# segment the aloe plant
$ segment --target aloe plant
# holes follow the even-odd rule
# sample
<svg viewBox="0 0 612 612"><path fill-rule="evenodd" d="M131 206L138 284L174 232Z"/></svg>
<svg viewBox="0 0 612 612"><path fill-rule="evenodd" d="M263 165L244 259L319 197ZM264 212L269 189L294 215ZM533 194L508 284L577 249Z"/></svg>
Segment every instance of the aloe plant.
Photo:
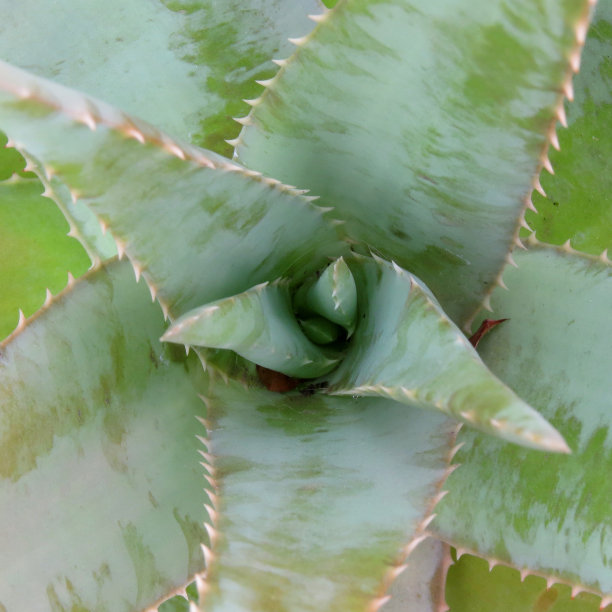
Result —
<svg viewBox="0 0 612 612"><path fill-rule="evenodd" d="M0 610L227 611L323 610L594 611L612 604L610 346L612 211L609 159L612 98L612 6L605 0L478 1L344 0L328 9L311 0L108 2L57 2L47 8L28 0L3 17L0 74L0 128L8 137L0 161L2 233L0 320L7 336L0 346L0 518L4 526L0 549ZM475 329L486 318L506 320L476 342Z"/></svg>

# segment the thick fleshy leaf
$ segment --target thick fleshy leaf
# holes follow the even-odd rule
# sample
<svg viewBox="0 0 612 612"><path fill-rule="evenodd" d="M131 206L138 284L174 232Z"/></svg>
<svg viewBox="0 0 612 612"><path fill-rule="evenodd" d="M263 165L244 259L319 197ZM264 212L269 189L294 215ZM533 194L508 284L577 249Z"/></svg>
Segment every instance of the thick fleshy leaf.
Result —
<svg viewBox="0 0 612 612"><path fill-rule="evenodd" d="M57 175L71 190L74 197L89 204L104 225L108 225L118 242L118 249L130 258L138 275L142 274L167 313L180 314L208 302L241 292L258 283L286 276L297 282L314 272L328 256L339 256L347 245L338 239L336 229L321 210L299 192L250 172L214 153L183 144L103 103L86 98L79 93L37 78L6 64L0 64L0 124L16 144L42 163L46 176ZM92 131L87 124L94 120L96 129Z"/></svg>
<svg viewBox="0 0 612 612"><path fill-rule="evenodd" d="M349 261L360 295L360 321L342 364L329 376L329 392L336 395L359 395L388 397L402 403L445 412L481 430L513 442L546 450L567 452L564 440L544 419L490 372L482 362L474 348L445 314L427 287L418 279L398 266L379 259L358 258Z"/></svg>
<svg viewBox="0 0 612 612"><path fill-rule="evenodd" d="M476 436L464 429L458 438L466 444L457 457L462 466L449 480L450 493L440 507L433 531L456 545L571 584L579 585L612 596L612 489L608 484L612 463L612 441L610 436L612 384L610 353L612 293L612 266L598 260L532 244L529 252L517 256L518 269L509 269L504 276L510 292L495 292L493 302L495 313L511 319L481 343L483 358L491 369L544 414L565 437L572 450L571 456L544 455Z"/></svg>
<svg viewBox="0 0 612 612"><path fill-rule="evenodd" d="M38 75L84 91L141 117L174 135L224 154L231 154L231 147L222 139L236 137L239 127L231 118L249 110L243 99L256 97L262 89L254 80L270 78L277 69L270 60L287 55L290 47L287 37L305 35L314 25L305 17L309 13L320 12L317 0L225 0L221 3L210 0L129 0L106 0L102 11L98 0L58 0L44 7L36 0L20 0L18 11L10 0L1 0L3 18L0 27L0 57Z"/></svg>
<svg viewBox="0 0 612 612"><path fill-rule="evenodd" d="M444 480L455 427L444 415L407 408L381 398L342 398L319 395L305 397L298 393L282 395L255 388L246 389L233 380L226 385L219 380L204 391L210 425L211 473L218 484L216 531L202 609L208 612L329 611L361 612L383 595L388 581L420 539Z"/></svg>
<svg viewBox="0 0 612 612"><path fill-rule="evenodd" d="M529 575L523 579L516 569L503 566L496 566L491 570L487 561L466 554L461 557L459 561L450 568L448 575L446 598L452 612L600 612L600 598L591 594L572 592L571 586L560 584L548 585L544 578Z"/></svg>
<svg viewBox="0 0 612 612"><path fill-rule="evenodd" d="M587 24L589 0L480 0L444 2L349 0L337 4L304 40L297 41L299 48L265 91L249 117L236 152L243 163L287 182L312 189L346 221L346 234L415 273L429 285L454 321L464 321L474 311L500 270L516 236L522 212L542 163L570 62L579 50L577 29Z"/></svg>
<svg viewBox="0 0 612 612"><path fill-rule="evenodd" d="M163 341L208 348L231 349L249 361L292 377L313 378L326 374L339 363L339 355L314 344L305 336L294 315L288 283L284 282L260 284L243 293L208 304L188 312L175 321L162 337Z"/></svg>
<svg viewBox="0 0 612 612"><path fill-rule="evenodd" d="M536 231L539 239L556 245L570 240L575 249L598 255L605 249L612 251L612 174L609 169L612 156L612 30L612 2L602 0L597 5L582 57L580 71L573 79L574 102L566 103L568 129L559 131L560 152L552 151L550 157L555 176L544 173L541 179L547 198L534 193L534 202L539 214L530 214L526 220Z"/></svg>
<svg viewBox="0 0 612 612"><path fill-rule="evenodd" d="M19 309L28 317L45 302L46 289L56 293L66 286L68 271L76 276L82 274L89 266L88 258L77 242L66 236L68 226L55 206L47 199L41 196L42 187L35 178L25 178L16 174L0 182L0 339L14 330L19 321ZM3 170L14 162L19 166L19 159L8 162L3 154L0 164Z"/></svg>
<svg viewBox="0 0 612 612"><path fill-rule="evenodd" d="M4 529L0 549L0 608L10 610L111 610L119 612L146 608L204 568L199 543L205 539L203 502L208 501L198 460L196 433L205 429L194 419L204 408L194 391L182 351L177 355L157 340L164 326L159 308L149 302L147 287L135 285L129 265L114 264L87 274L0 347L0 520L11 529Z"/></svg>
<svg viewBox="0 0 612 612"><path fill-rule="evenodd" d="M354 331L357 309L357 292L355 283L350 270L343 258L340 258L327 267L316 281L308 290L305 296L305 305L314 312L329 320L342 326L350 332Z"/></svg>

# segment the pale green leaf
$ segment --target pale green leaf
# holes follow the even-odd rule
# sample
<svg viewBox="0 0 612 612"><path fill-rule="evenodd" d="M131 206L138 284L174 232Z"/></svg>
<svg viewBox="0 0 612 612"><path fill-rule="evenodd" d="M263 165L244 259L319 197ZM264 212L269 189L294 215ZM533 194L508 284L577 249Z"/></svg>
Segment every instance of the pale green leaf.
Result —
<svg viewBox="0 0 612 612"><path fill-rule="evenodd" d="M326 374L339 363L339 354L313 344L302 331L293 312L288 282L275 282L258 285L243 293L214 302L189 311L176 320L163 336L161 340L193 346L226 349L231 349L249 361L290 376L302 378L314 378Z"/></svg>
<svg viewBox="0 0 612 612"><path fill-rule="evenodd" d="M296 283L313 273L330 256L339 256L348 246L338 238L336 229L322 210L296 191L245 169L211 152L177 142L155 129L103 103L86 98L82 94L37 78L3 63L0 72L0 125L18 145L42 163L46 175L56 175L68 186L81 206L87 203L118 241L118 249L131 259L137 275L142 274L167 314L180 314L208 302L241 292L260 282L286 276ZM92 131L85 123L94 116L97 128Z"/></svg>
<svg viewBox="0 0 612 612"><path fill-rule="evenodd" d="M307 291L304 298L306 306L312 311L333 322L344 327L350 334L354 330L357 310L357 292L354 280L348 266L343 258L339 258L325 269L321 275Z"/></svg>
<svg viewBox="0 0 612 612"><path fill-rule="evenodd" d="M146 287L135 285L129 265L115 263L86 275L0 347L0 521L5 527L0 548L0 608L10 610L91 610L119 612L145 609L168 592L183 585L204 567L199 544L205 539L203 503L208 501L197 452L201 446L194 435L206 430L195 419L204 409L194 390L186 367L184 350L176 354L157 341L164 324L158 307L150 303Z"/></svg>
<svg viewBox="0 0 612 612"><path fill-rule="evenodd" d="M559 129L560 152L551 150L550 157L555 176L544 173L541 179L547 198L534 193L534 202L539 214L529 214L527 221L536 231L539 239L555 244L560 244L570 240L573 247L584 252L598 255L605 249L612 250L612 174L609 169L612 156L612 40L612 2L603 0L597 4L582 57L580 72L573 78L574 102L566 102L568 129Z"/></svg>
<svg viewBox="0 0 612 612"><path fill-rule="evenodd" d="M343 361L329 377L329 392L333 394L377 396L387 397L406 404L444 412L481 430L519 444L560 452L568 451L563 438L537 413L489 371L468 341L442 310L430 291L419 279L395 265L379 259L357 258L349 262L360 296L360 320Z"/></svg>
<svg viewBox="0 0 612 612"><path fill-rule="evenodd" d="M569 254L551 247L532 245L529 252L517 255L518 269L509 269L503 278L511 291L495 291L493 302L495 316L510 317L509 321L481 342L483 358L492 370L549 419L564 436L572 450L572 455L547 455L512 446L462 430L458 439L466 444L456 457L461 466L448 481L450 493L441 504L434 526L435 533L461 547L526 569L612 596L612 488L608 485L612 466L612 440L610 435L612 386L610 348L612 333L612 267L593 258Z"/></svg>
<svg viewBox="0 0 612 612"><path fill-rule="evenodd" d="M279 394L252 387L247 390L231 379L227 385L217 380L204 390L210 424L209 452L213 455L211 472L219 482L217 539L212 551L203 608L207 611L256 612L280 611L353 612L366 610L378 597L383 596L394 566L402 565L416 543L436 501L447 470L447 460L455 426L441 414L411 409L381 398L352 399L317 395L305 397L297 393Z"/></svg>
<svg viewBox="0 0 612 612"><path fill-rule="evenodd" d="M588 18L588 0L478 0L446 2L347 0L338 3L302 42L252 112L236 151L246 165L322 196L323 205L335 207L337 216L346 220L347 235L422 277L454 320L462 323L472 314L500 270L517 234L522 212L542 163L560 94L576 44L575 28Z"/></svg>
<svg viewBox="0 0 612 612"><path fill-rule="evenodd" d="M315 25L306 18L306 14L321 12L318 0L225 0L220 3L213 0L105 0L103 7L98 0L56 0L47 6L38 0L20 0L18 11L11 0L1 0L2 18L0 25L0 57L38 75L87 92L157 125L172 134L227 155L233 150L223 139L237 137L240 126L231 119L246 113L249 108L242 99L256 97L262 89L254 80L270 78L277 69L270 60L287 56L291 46L286 37L305 35Z"/></svg>

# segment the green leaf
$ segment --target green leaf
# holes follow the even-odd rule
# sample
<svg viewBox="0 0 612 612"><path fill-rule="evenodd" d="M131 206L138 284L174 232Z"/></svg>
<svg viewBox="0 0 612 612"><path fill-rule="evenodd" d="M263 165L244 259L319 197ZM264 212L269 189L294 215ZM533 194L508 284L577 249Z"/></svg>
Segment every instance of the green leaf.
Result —
<svg viewBox="0 0 612 612"><path fill-rule="evenodd" d="M80 245L65 235L69 228L59 212L48 199L41 197L42 187L36 179L14 175L0 183L0 338L7 336L18 325L20 308L27 317L35 312L44 302L46 289L55 293L66 287L68 271L79 276L88 268L88 260Z"/></svg>
<svg viewBox="0 0 612 612"><path fill-rule="evenodd" d="M406 404L441 411L464 421L478 429L516 443L551 451L568 452L563 438L537 413L489 371L469 342L445 314L427 287L417 278L397 266L379 259L357 258L349 262L360 294L360 321L342 364L329 376L329 392L335 394L377 396L387 397Z"/></svg>
<svg viewBox="0 0 612 612"><path fill-rule="evenodd" d="M74 197L87 203L114 235L120 254L125 252L134 266L137 276L142 275L168 315L177 315L208 302L239 293L258 283L288 276L296 283L313 273L329 257L338 257L348 246L338 239L337 230L320 209L297 191L241 167L213 153L177 142L153 128L103 103L85 98L79 93L37 78L5 64L0 65L0 125L20 147L42 163L46 176L56 175L70 188ZM93 116L97 125L93 132L86 124Z"/></svg>
<svg viewBox="0 0 612 612"><path fill-rule="evenodd" d="M304 40L297 41L298 49L270 84L248 119L236 152L243 163L291 184L306 187L322 197L323 205L334 206L350 237L416 274L426 282L454 321L463 322L473 313L503 266L547 148L547 138L576 44L576 28L587 20L588 0L485 0L453 2L355 0L339 2Z"/></svg>
<svg viewBox="0 0 612 612"><path fill-rule="evenodd" d="M575 101L566 105L568 129L559 130L560 152L552 151L550 158L555 176L544 175L541 180L547 196L535 195L534 202L539 214L530 214L526 220L536 231L539 239L556 245L571 240L572 248L598 255L605 249L612 249L612 176L608 167L612 156L612 133L609 128L612 123L612 2L601 1L597 5L582 57L580 71L573 79Z"/></svg>
<svg viewBox="0 0 612 612"><path fill-rule="evenodd" d="M558 584L547 586L545 578L531 576L521 579L519 572L512 568L497 565L491 571L486 560L476 558L470 555L464 555L449 570L447 585L447 602L450 607L450 612L600 612L600 599L590 594L584 593L577 595L572 593L570 585Z"/></svg>
<svg viewBox="0 0 612 612"><path fill-rule="evenodd" d="M195 434L205 429L195 419L204 409L192 386L183 350L178 356L157 341L164 324L158 307L149 302L146 287L134 285L130 267L115 263L86 275L28 322L25 329L0 346L0 521L11 528L4 531L0 553L0 599L3 609L70 610L110 610L121 612L147 608L167 593L185 584L204 567L199 545L205 539L203 502L208 502L197 457L198 444Z"/></svg>
<svg viewBox="0 0 612 612"><path fill-rule="evenodd" d="M218 483L216 539L212 549L204 600L199 602L206 611L267 612L271 610L332 611L365 610L384 594L389 581L421 538L447 471L447 460L455 426L441 414L410 409L380 398L351 399L317 395L306 397L296 393L282 395L253 387L246 389L237 381L212 381L204 391L210 425L211 472Z"/></svg>
<svg viewBox="0 0 612 612"><path fill-rule="evenodd" d="M448 481L450 493L441 504L432 531L456 546L523 568L606 595L612 595L612 490L608 485L612 461L612 441L610 437L612 382L610 374L610 339L612 335L612 267L598 260L532 244L530 251L517 256L518 269L509 269L504 276L510 292L497 291L493 297L494 313L511 319L481 343L484 360L498 376L508 383L557 427L572 448L572 455L544 455L477 436L464 429L458 439L466 444L457 457L462 466Z"/></svg>
<svg viewBox="0 0 612 612"><path fill-rule="evenodd" d="M22 0L17 12L10 0L3 0L0 5L4 17L0 26L0 57L34 73L101 98L155 124L172 134L226 155L231 154L231 147L223 139L238 136L239 126L231 119L247 111L243 98L255 98L262 89L254 80L272 77L276 69L270 60L287 55L290 47L286 37L306 34L313 25L305 16L319 11L320 4L315 0L284 2L273 0L225 0L221 3L210 0L163 0L156 2L145 0L106 0L102 11L98 0L58 0L48 7L42 6L38 0Z"/></svg>
<svg viewBox="0 0 612 612"><path fill-rule="evenodd" d="M202 306L186 313L173 323L162 337L163 341L203 347L231 349L249 361L293 377L312 378L326 374L339 363L339 354L315 345L305 336L298 323L293 312L288 282L261 283L243 293Z"/></svg>
<svg viewBox="0 0 612 612"><path fill-rule="evenodd" d="M305 296L305 305L314 312L329 320L342 326L351 334L354 329L356 320L357 304L357 292L354 280L348 266L343 258L339 258L332 264L328 266L314 284L310 287Z"/></svg>

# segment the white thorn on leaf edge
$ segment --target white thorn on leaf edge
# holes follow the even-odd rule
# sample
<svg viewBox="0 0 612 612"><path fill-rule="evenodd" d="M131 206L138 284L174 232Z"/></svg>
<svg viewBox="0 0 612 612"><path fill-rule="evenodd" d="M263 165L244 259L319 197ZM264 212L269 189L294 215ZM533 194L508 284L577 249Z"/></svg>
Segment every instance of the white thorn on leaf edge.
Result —
<svg viewBox="0 0 612 612"><path fill-rule="evenodd" d="M239 137L238 137L234 139L226 139L225 142L229 145L235 148L236 147L241 143L241 141Z"/></svg>
<svg viewBox="0 0 612 612"><path fill-rule="evenodd" d="M508 290L508 288L504 281L502 277L499 277L496 281L497 285L501 288L505 290Z"/></svg>
<svg viewBox="0 0 612 612"><path fill-rule="evenodd" d="M576 595L577 596L584 591L584 588L578 585L574 585L571 589L571 593L570 595L571 599L575 599Z"/></svg>
<svg viewBox="0 0 612 612"><path fill-rule="evenodd" d="M530 210L536 213L538 212L532 201L531 195L528 195L526 199L526 207Z"/></svg>
<svg viewBox="0 0 612 612"><path fill-rule="evenodd" d="M258 98L250 99L243 99L243 102L252 107L254 107L260 104L262 100L261 99L259 96Z"/></svg>
<svg viewBox="0 0 612 612"><path fill-rule="evenodd" d="M606 248L601 254L599 258L600 259L605 263L611 263L608 257L608 249Z"/></svg>
<svg viewBox="0 0 612 612"><path fill-rule="evenodd" d="M216 521L218 517L218 513L213 507L208 504L203 504L204 508L205 508L212 523L216 523Z"/></svg>
<svg viewBox="0 0 612 612"><path fill-rule="evenodd" d="M550 590L555 583L556 581L554 577L550 576L546 578L546 589L549 590Z"/></svg>
<svg viewBox="0 0 612 612"><path fill-rule="evenodd" d="M256 80L255 82L260 85L266 88L270 86L274 81L274 76L273 78L261 80Z"/></svg>
<svg viewBox="0 0 612 612"><path fill-rule="evenodd" d="M489 559L488 562L489 572L491 572L495 566L496 566L500 563L497 560L493 559Z"/></svg>
<svg viewBox="0 0 612 612"><path fill-rule="evenodd" d="M25 327L26 319L25 315L21 309L19 309L19 316L18 323L16 329L16 331L20 331Z"/></svg>
<svg viewBox="0 0 612 612"><path fill-rule="evenodd" d="M146 140L144 134L139 130L132 126L130 126L125 130L125 134L129 137L134 139L141 143L141 144L145 144Z"/></svg>
<svg viewBox="0 0 612 612"><path fill-rule="evenodd" d="M466 549L461 548L459 547L455 547L457 562L464 554L468 554Z"/></svg>
<svg viewBox="0 0 612 612"><path fill-rule="evenodd" d="M51 302L53 298L53 296L50 290L47 287L46 291L45 300L43 306L48 306Z"/></svg>
<svg viewBox="0 0 612 612"><path fill-rule="evenodd" d="M599 610L603 610L612 603L612 596L605 596L607 597L602 597L600 605Z"/></svg>
<svg viewBox="0 0 612 612"><path fill-rule="evenodd" d="M558 151L560 150L560 146L558 138L554 127L554 125L549 134L549 140L554 149Z"/></svg>
<svg viewBox="0 0 612 612"><path fill-rule="evenodd" d="M386 595L377 598L373 600L368 608L368 612L378 612L381 608L383 606L391 599L391 595Z"/></svg>
<svg viewBox="0 0 612 612"><path fill-rule="evenodd" d="M208 523L204 523L204 526L206 530L209 537L209 540L211 544L211 547L213 547L218 535L217 531L215 530L213 526Z"/></svg>
<svg viewBox="0 0 612 612"><path fill-rule="evenodd" d="M530 576L529 570L526 568L522 568L519 573L521 582L525 582L524 581L529 574Z"/></svg>
<svg viewBox="0 0 612 612"><path fill-rule="evenodd" d="M553 175L555 174L552 165L548 156L545 156L543 160L543 165L544 169L546 169L549 174Z"/></svg>
<svg viewBox="0 0 612 612"><path fill-rule="evenodd" d="M149 288L152 302L154 302L157 296L157 291L154 285L149 283L148 284Z"/></svg>
<svg viewBox="0 0 612 612"><path fill-rule="evenodd" d="M574 100L574 92L572 80L571 76L569 76L567 80L565 82L563 86L563 90L566 97L570 102Z"/></svg>
<svg viewBox="0 0 612 612"><path fill-rule="evenodd" d="M213 555L211 549L207 546L203 544L201 544L201 549L204 557L205 563L206 568L209 568L211 564L213 559Z"/></svg>
<svg viewBox="0 0 612 612"><path fill-rule="evenodd" d="M272 62L278 66L282 68L283 67L287 64L287 59L272 59Z"/></svg>
<svg viewBox="0 0 612 612"><path fill-rule="evenodd" d="M296 38L288 38L287 41L296 46L302 46L308 39L308 35L305 36Z"/></svg>
<svg viewBox="0 0 612 612"><path fill-rule="evenodd" d="M514 242L515 246L516 246L521 249L526 250L527 246L526 248L525 246L519 237L517 237L519 236L515 237Z"/></svg>
<svg viewBox="0 0 612 612"><path fill-rule="evenodd" d="M493 312L490 301L491 297L490 294L486 295L482 301L482 307L489 312Z"/></svg>
<svg viewBox="0 0 612 612"><path fill-rule="evenodd" d="M539 176L535 176L533 182L533 188L544 197L546 197L546 194L540 182Z"/></svg>
<svg viewBox="0 0 612 612"><path fill-rule="evenodd" d="M314 22L317 23L323 22L327 17L328 16L328 12L324 12L320 14L311 14L307 15L308 18Z"/></svg>
<svg viewBox="0 0 612 612"><path fill-rule="evenodd" d="M562 102L557 108L556 112L558 120L564 128L567 128L568 126L567 122L567 118L565 110L564 105Z"/></svg>
<svg viewBox="0 0 612 612"><path fill-rule="evenodd" d="M125 246L126 246L124 242L118 238L114 238L117 250L117 255L119 260L120 260L124 257L125 253Z"/></svg>
<svg viewBox="0 0 612 612"><path fill-rule="evenodd" d="M571 53L569 59L570 65L572 69L575 73L578 73L580 68L581 54L581 49L582 48L578 47Z"/></svg>
<svg viewBox="0 0 612 612"><path fill-rule="evenodd" d="M91 131L95 131L97 127L96 122L92 114L88 112L85 112L78 117L78 121L86 125Z"/></svg>
<svg viewBox="0 0 612 612"><path fill-rule="evenodd" d="M507 263L513 267L518 268L518 266L515 261L511 253L508 253L507 257L506 258Z"/></svg>
<svg viewBox="0 0 612 612"><path fill-rule="evenodd" d="M240 124L244 126L248 126L251 125L251 119L249 115L247 115L247 116L239 118L233 118L233 120Z"/></svg>
<svg viewBox="0 0 612 612"><path fill-rule="evenodd" d="M577 25L575 31L576 36L576 40L580 46L584 45L588 28L589 23L589 19L582 19Z"/></svg>
<svg viewBox="0 0 612 612"><path fill-rule="evenodd" d="M53 199L53 192L50 186L51 185L47 185L41 195L44 197Z"/></svg>
<svg viewBox="0 0 612 612"><path fill-rule="evenodd" d="M75 279L72 273L68 271L67 276L68 278L67 283L67 287L70 288L74 285L75 281Z"/></svg>
<svg viewBox="0 0 612 612"><path fill-rule="evenodd" d="M15 148L15 142L10 138L8 138L6 144L5 143L5 148Z"/></svg>
<svg viewBox="0 0 612 612"><path fill-rule="evenodd" d="M164 141L163 147L167 152L176 157L182 160L186 160L186 155L184 151L175 143L171 141Z"/></svg>

